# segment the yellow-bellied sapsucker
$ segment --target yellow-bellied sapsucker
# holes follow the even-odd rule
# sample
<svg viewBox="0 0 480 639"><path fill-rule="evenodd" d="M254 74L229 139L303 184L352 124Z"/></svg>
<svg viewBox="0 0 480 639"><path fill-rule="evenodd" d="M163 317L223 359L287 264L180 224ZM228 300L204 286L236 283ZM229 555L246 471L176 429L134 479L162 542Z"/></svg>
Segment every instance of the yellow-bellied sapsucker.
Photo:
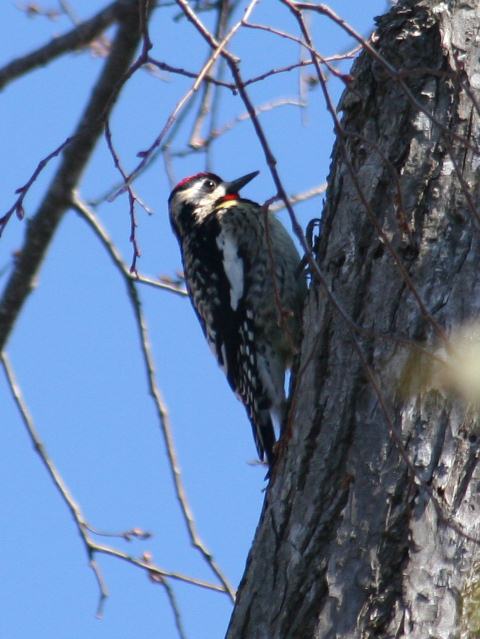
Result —
<svg viewBox="0 0 480 639"><path fill-rule="evenodd" d="M182 180L172 191L169 198L170 221L180 245L186 282L192 303L207 339L233 390L245 406L252 428L259 457L263 460L265 454L270 465L273 460L273 449L275 442L274 424L281 426L285 408L284 372L290 365L299 341L301 314L306 285L300 265L300 258L291 238L280 222L271 214L266 214L260 205L238 196L239 190L257 175L258 171L227 183L213 173L200 173Z"/></svg>

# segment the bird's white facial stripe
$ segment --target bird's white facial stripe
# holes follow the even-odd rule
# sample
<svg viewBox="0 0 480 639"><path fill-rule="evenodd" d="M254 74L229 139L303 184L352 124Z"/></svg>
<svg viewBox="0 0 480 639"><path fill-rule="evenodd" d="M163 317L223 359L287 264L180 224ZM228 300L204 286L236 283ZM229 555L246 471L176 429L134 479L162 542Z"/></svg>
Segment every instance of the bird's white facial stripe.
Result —
<svg viewBox="0 0 480 639"><path fill-rule="evenodd" d="M244 270L243 261L238 254L238 247L230 234L222 230L217 239L217 245L223 254L223 264L225 272L230 284L230 302L233 310L237 310L239 301L243 295L244 291Z"/></svg>
<svg viewBox="0 0 480 639"><path fill-rule="evenodd" d="M200 182L196 182L187 189L180 190L175 196L178 202L183 204L192 202L197 201L202 194L201 188L203 184Z"/></svg>
<svg viewBox="0 0 480 639"><path fill-rule="evenodd" d="M186 204L193 204L197 206L202 206L207 205L212 206L217 200L225 195L225 187L223 184L219 184L215 190L209 193L204 191L203 186L204 181L203 179L193 183L188 189L181 189L175 196L175 203L176 207L180 207Z"/></svg>

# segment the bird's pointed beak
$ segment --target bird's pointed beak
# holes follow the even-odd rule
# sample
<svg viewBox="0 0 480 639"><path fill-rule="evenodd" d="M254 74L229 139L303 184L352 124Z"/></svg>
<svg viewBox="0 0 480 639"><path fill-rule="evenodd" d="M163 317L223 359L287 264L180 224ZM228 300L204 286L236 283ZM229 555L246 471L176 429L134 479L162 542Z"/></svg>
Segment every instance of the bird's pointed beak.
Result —
<svg viewBox="0 0 480 639"><path fill-rule="evenodd" d="M255 171L245 175L237 179L230 182L225 183L226 190L226 194L237 194L242 188L259 174L259 171Z"/></svg>

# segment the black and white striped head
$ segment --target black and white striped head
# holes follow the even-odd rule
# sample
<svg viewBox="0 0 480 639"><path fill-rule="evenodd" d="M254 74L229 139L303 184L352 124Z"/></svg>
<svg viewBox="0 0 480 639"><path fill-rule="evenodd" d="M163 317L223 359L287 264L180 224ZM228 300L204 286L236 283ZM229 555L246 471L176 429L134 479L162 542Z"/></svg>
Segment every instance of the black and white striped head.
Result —
<svg viewBox="0 0 480 639"><path fill-rule="evenodd" d="M199 173L184 179L177 184L170 194L168 202L171 223L176 233L181 234L187 231L189 226L202 219L213 211L218 202L224 198L239 199L239 190L260 173L256 171L229 182L222 180L218 175L211 173Z"/></svg>

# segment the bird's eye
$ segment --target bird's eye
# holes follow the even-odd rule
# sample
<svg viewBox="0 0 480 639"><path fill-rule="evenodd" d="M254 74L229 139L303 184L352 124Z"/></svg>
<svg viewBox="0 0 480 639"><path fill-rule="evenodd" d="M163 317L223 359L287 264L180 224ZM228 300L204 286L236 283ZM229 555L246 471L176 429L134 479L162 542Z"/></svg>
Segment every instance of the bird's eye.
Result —
<svg viewBox="0 0 480 639"><path fill-rule="evenodd" d="M209 192L213 192L216 186L216 185L214 181L210 179L206 179L204 182L204 188Z"/></svg>

